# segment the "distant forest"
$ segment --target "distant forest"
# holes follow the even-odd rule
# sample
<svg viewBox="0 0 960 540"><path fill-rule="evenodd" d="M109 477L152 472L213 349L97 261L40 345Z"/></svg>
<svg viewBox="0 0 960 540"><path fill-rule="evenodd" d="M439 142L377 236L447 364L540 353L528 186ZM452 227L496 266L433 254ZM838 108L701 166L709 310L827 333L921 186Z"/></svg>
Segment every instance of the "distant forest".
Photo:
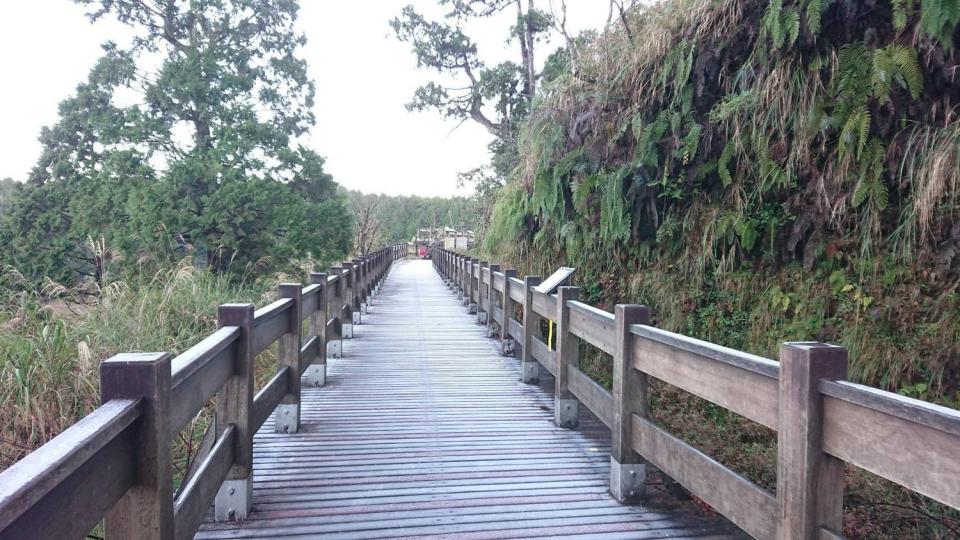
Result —
<svg viewBox="0 0 960 540"><path fill-rule="evenodd" d="M479 225L478 202L475 198L457 197L450 198L409 196L392 196L380 194L367 194L351 190L346 193L355 219L355 248L359 254L371 248L394 242L409 241L416 233L418 227L443 226L476 230Z"/></svg>

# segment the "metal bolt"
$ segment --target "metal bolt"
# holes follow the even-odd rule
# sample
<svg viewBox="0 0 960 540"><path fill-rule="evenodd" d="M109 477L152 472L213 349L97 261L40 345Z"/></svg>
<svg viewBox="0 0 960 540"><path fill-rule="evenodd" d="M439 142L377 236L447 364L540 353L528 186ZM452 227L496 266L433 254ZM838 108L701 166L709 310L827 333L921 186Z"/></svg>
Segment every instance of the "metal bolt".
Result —
<svg viewBox="0 0 960 540"><path fill-rule="evenodd" d="M230 488L228 491L229 495L233 495L235 492L235 488ZM231 511L232 513L232 508Z"/></svg>
<svg viewBox="0 0 960 540"><path fill-rule="evenodd" d="M630 475L633 477L636 477L636 471L630 471Z"/></svg>
<svg viewBox="0 0 960 540"><path fill-rule="evenodd" d="M227 512L227 515L232 518L233 517L234 517L236 513L234 509L233 508L229 508Z"/></svg>
<svg viewBox="0 0 960 540"><path fill-rule="evenodd" d="M289 415L289 410L285 410L284 413L285 417L287 415Z"/></svg>

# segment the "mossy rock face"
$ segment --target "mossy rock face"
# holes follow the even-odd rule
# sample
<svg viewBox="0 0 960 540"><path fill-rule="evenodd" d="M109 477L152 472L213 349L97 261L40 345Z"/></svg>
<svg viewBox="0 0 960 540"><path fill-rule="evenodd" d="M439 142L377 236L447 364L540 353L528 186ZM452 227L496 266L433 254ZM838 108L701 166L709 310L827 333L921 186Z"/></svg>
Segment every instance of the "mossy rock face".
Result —
<svg viewBox="0 0 960 540"><path fill-rule="evenodd" d="M669 0L637 9L582 51L577 74L555 80L543 93L520 138L520 163L514 181L502 191L485 242L489 255L540 273L559 263L574 264L595 282L592 299L609 303L626 298L658 306L662 325L763 354L775 354L778 340L789 337L835 340L852 348L855 376L890 389L924 387L923 397L953 403L960 384L959 349L908 336L918 326L936 323L952 329L960 323L942 314L955 312L951 286L960 279L955 253L960 243L956 217L960 179L960 86L955 81L960 3L904 0L865 2L814 0ZM908 364L892 360L909 345L929 354ZM677 291L661 299L648 275L669 280ZM736 301L741 288L733 276L753 286ZM845 287L830 287L831 276ZM748 301L746 310L731 305Z"/></svg>

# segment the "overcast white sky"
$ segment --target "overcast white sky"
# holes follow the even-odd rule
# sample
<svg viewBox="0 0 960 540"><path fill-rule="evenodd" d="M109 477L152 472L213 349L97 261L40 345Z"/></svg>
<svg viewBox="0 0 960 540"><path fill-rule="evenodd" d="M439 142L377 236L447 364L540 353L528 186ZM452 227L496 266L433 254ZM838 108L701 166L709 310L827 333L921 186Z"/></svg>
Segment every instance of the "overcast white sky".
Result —
<svg viewBox="0 0 960 540"><path fill-rule="evenodd" d="M300 26L309 41L302 53L317 85L316 124L307 144L326 157L328 169L343 186L368 192L446 196L465 193L456 187L456 174L486 163L487 132L470 122L456 129L455 122L441 120L436 113L408 113L405 108L416 87L429 80L433 73L418 71L408 45L396 41L387 22L410 3L422 12L439 14L435 0L301 0ZM37 138L41 127L57 121L57 104L72 93L101 53L100 43L108 39L123 40L124 28L111 21L90 25L81 7L68 0L32 0L7 3L0 24L0 148L0 176L23 180L41 151ZM490 63L518 55L505 43L510 16L469 27L472 37L479 43L481 55ZM600 27L606 20L608 3L602 0L568 0L570 25L573 30ZM539 49L540 61L561 42L555 39L553 44ZM547 9L547 0L539 1Z"/></svg>

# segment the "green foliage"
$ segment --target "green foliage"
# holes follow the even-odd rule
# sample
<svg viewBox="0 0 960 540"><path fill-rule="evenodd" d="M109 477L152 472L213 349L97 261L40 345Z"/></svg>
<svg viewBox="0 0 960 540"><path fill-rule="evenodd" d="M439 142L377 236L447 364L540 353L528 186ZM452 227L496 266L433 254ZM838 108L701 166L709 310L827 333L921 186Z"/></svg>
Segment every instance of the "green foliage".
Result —
<svg viewBox="0 0 960 540"><path fill-rule="evenodd" d="M240 0L173 3L161 11L134 0L80 0L94 21L111 16L128 26L135 38L127 50L107 42L103 55L73 96L61 102L59 122L41 131L42 153L25 186L17 192L0 228L0 242L10 263L34 280L48 277L67 283L90 277L100 280L97 257L86 248L88 238L100 240L119 256L134 260L144 251L196 249L214 268L268 259L281 260L297 253L326 257L346 254L352 241L348 212L320 156L295 142L313 125L313 84L306 75L306 63L296 56L305 39L293 29L298 9L297 2ZM126 106L116 105L128 94L143 95L142 101Z"/></svg>

